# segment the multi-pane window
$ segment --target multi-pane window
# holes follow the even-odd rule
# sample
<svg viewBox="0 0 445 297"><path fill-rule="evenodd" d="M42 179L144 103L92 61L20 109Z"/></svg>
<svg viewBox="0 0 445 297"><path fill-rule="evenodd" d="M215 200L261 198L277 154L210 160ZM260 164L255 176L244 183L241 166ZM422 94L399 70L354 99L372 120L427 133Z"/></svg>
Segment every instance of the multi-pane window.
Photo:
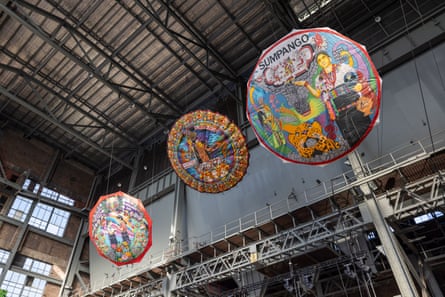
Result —
<svg viewBox="0 0 445 297"><path fill-rule="evenodd" d="M31 297L40 297L44 294L43 293L46 283L46 281L38 278L34 278L28 275L26 284L23 289L22 296Z"/></svg>
<svg viewBox="0 0 445 297"><path fill-rule="evenodd" d="M66 227L70 216L69 212L39 202L36 205L32 213L29 223L30 225L50 233L61 237L64 233ZM33 200L19 196L17 196L8 214L9 217L19 220L23 222L30 210L32 202Z"/></svg>
<svg viewBox="0 0 445 297"><path fill-rule="evenodd" d="M8 258L9 258L10 252L6 250L0 249L0 263L4 263L3 264L7 262Z"/></svg>
<svg viewBox="0 0 445 297"><path fill-rule="evenodd" d="M29 224L35 227L45 231L52 234L59 236L63 236L66 227L70 216L69 212L41 203L38 203L35 208L30 219Z"/></svg>
<svg viewBox="0 0 445 297"><path fill-rule="evenodd" d="M1 288L7 290L7 296L10 297L20 297L23 289L24 284L26 279L26 275L19 273L11 271L8 271L2 284Z"/></svg>
<svg viewBox="0 0 445 297"><path fill-rule="evenodd" d="M43 197L49 198L49 199L53 200L72 206L74 205L74 200L57 192L52 190L45 187L43 187L41 193L39 194Z"/></svg>
<svg viewBox="0 0 445 297"><path fill-rule="evenodd" d="M31 199L28 199L21 196L17 196L9 211L8 216L9 217L13 218L22 222L26 219L26 215L27 215L31 207L32 201Z"/></svg>
<svg viewBox="0 0 445 297"><path fill-rule="evenodd" d="M32 182L30 179L26 179L21 187L25 190L32 190L33 194L38 194L38 193L40 189L40 195L43 197L63 203L72 206L74 205L74 200L53 190L46 187L41 187L40 184L34 184L33 188L31 189L30 188L31 184L32 186Z"/></svg>
<svg viewBox="0 0 445 297"><path fill-rule="evenodd" d="M296 0L291 0L289 4L296 14L299 22L303 22L309 18L318 11L323 8L327 5L333 1L331 0L309 0L304 1Z"/></svg>
<svg viewBox="0 0 445 297"><path fill-rule="evenodd" d="M38 203L35 208L29 222L29 224L40 229L45 230L46 230L47 225L52 213L53 207L50 206L45 204L39 203Z"/></svg>
<svg viewBox="0 0 445 297"><path fill-rule="evenodd" d="M47 232L59 236L63 236L66 227L70 216L69 212L39 202L36 205L31 216L29 223L31 225ZM72 206L74 205L74 200L51 189L43 187L29 179L26 179L21 187L25 190L31 190L36 194L40 193L41 196L65 204ZM18 195L15 200L9 211L8 216L23 222L25 221L26 217L30 210L32 204L32 200Z"/></svg>
<svg viewBox="0 0 445 297"><path fill-rule="evenodd" d="M1 286L1 288L7 291L7 297L42 297L43 293L46 283L46 281L44 280L13 271L7 271L4 281Z"/></svg>
<svg viewBox="0 0 445 297"><path fill-rule="evenodd" d="M436 211L432 213L429 213L415 217L414 220L416 224L418 224L426 222L434 219L435 218L440 217L444 215L441 211Z"/></svg>
<svg viewBox="0 0 445 297"><path fill-rule="evenodd" d="M52 265L30 258L26 258L25 262L23 266L23 269L27 270L40 274L48 276L50 273Z"/></svg>
<svg viewBox="0 0 445 297"><path fill-rule="evenodd" d="M70 213L66 211L55 208L54 208L46 229L46 231L52 234L60 236L63 236L64 231L67 225L70 215Z"/></svg>
<svg viewBox="0 0 445 297"><path fill-rule="evenodd" d="M64 195L60 194L59 195L57 201L58 201L65 204L72 206L74 205L74 200Z"/></svg>
<svg viewBox="0 0 445 297"><path fill-rule="evenodd" d="M28 189L31 184L31 180L30 179L26 179L23 184L22 187L22 189L26 190L27 189Z"/></svg>

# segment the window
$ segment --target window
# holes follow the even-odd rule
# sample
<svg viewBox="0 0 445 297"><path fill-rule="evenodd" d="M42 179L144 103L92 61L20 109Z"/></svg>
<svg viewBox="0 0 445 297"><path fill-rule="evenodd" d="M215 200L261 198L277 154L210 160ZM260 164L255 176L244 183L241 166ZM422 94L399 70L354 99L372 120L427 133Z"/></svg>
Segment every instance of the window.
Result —
<svg viewBox="0 0 445 297"><path fill-rule="evenodd" d="M57 201L61 203L66 204L72 206L74 205L74 200L57 192L45 187L43 187L41 193L39 194L43 197L49 198L49 199Z"/></svg>
<svg viewBox="0 0 445 297"><path fill-rule="evenodd" d="M45 230L53 209L53 207L44 204L38 203L35 208L34 210L31 218L29 224L40 229Z"/></svg>
<svg viewBox="0 0 445 297"><path fill-rule="evenodd" d="M374 231L370 231L367 236L368 238L368 240L376 239L377 237L376 233Z"/></svg>
<svg viewBox="0 0 445 297"><path fill-rule="evenodd" d="M9 257L10 253L10 252L6 250L0 249L0 263L1 263L5 264L7 261Z"/></svg>
<svg viewBox="0 0 445 297"><path fill-rule="evenodd" d="M429 213L415 217L414 220L416 224L418 224L432 220L438 217L444 216L442 215L444 214L440 211L436 211L432 213Z"/></svg>
<svg viewBox="0 0 445 297"><path fill-rule="evenodd" d="M41 185L37 183L35 183L31 180L30 179L26 179L22 185L22 189L31 191L31 189L34 194L38 194L40 189L40 195L43 197L63 203L72 206L74 205L74 200L53 190L46 187L41 187Z"/></svg>
<svg viewBox="0 0 445 297"><path fill-rule="evenodd" d="M66 228L70 215L69 211L65 211L42 203L38 203L35 208L30 219L29 224L35 227L45 231L52 234L62 237Z"/></svg>
<svg viewBox="0 0 445 297"><path fill-rule="evenodd" d="M322 8L329 4L332 0L323 0L300 2L302 1L300 1L293 0L289 3L296 14L298 18L298 21L301 22L305 21Z"/></svg>
<svg viewBox="0 0 445 297"><path fill-rule="evenodd" d="M72 206L74 206L74 200L68 197L61 194L59 194L58 198L57 202L58 201L65 204Z"/></svg>
<svg viewBox="0 0 445 297"><path fill-rule="evenodd" d="M14 202L9 211L8 216L9 217L13 218L22 222L24 222L29 211L31 207L32 201L31 199L25 198L21 196L17 196Z"/></svg>
<svg viewBox="0 0 445 297"><path fill-rule="evenodd" d="M23 289L22 296L31 297L41 297L46 284L46 281L41 279L35 278L29 276L28 275L26 284Z"/></svg>
<svg viewBox="0 0 445 297"><path fill-rule="evenodd" d="M32 213L29 223L32 226L45 231L54 235L62 237L64 233L66 227L70 216L69 212L39 202L36 205ZM23 222L25 221L26 217L30 210L32 204L32 200L21 196L17 196L7 216Z"/></svg>
<svg viewBox="0 0 445 297"><path fill-rule="evenodd" d="M47 281L41 279L32 277L18 272L8 271L6 274L5 279L1 287L2 289L7 290L7 297L41 297Z"/></svg>
<svg viewBox="0 0 445 297"><path fill-rule="evenodd" d="M9 271L6 274L5 279L1 287L3 289L7 290L7 296L10 297L20 297L26 277L25 275L20 273Z"/></svg>
<svg viewBox="0 0 445 297"><path fill-rule="evenodd" d="M26 258L25 262L23 266L23 269L27 270L40 274L48 276L50 273L52 266L49 264L30 258Z"/></svg>
<svg viewBox="0 0 445 297"><path fill-rule="evenodd" d="M57 201L58 193L52 190L45 187L43 187L41 192L41 196Z"/></svg>
<svg viewBox="0 0 445 297"><path fill-rule="evenodd" d="M27 190L29 187L31 183L31 180L30 179L26 179L23 184L22 187L22 189Z"/></svg>
<svg viewBox="0 0 445 297"><path fill-rule="evenodd" d="M55 235L62 236L63 236L64 231L68 222L70 216L69 212L58 209L55 208L51 217L47 228L46 231Z"/></svg>

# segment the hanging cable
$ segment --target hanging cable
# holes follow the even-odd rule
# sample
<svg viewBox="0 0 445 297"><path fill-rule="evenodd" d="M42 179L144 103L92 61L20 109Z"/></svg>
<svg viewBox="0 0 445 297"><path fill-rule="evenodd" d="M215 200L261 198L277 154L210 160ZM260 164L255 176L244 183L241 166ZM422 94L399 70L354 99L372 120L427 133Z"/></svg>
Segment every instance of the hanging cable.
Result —
<svg viewBox="0 0 445 297"><path fill-rule="evenodd" d="M114 144L114 135L112 135L111 151L110 155L110 159L108 172L107 183L106 189L106 193L109 193L109 186L111 174L112 162L113 162Z"/></svg>
<svg viewBox="0 0 445 297"><path fill-rule="evenodd" d="M442 88L445 92L445 82L441 72L441 70L437 61L437 56L436 58L435 52L431 43L431 41L428 41L429 48L431 51L435 65L435 66L437 69L437 70ZM425 22L419 6L417 0L414 0L415 6L421 20L421 23L424 27L425 23Z"/></svg>
<svg viewBox="0 0 445 297"><path fill-rule="evenodd" d="M340 268L339 265L339 263L336 263L337 270L339 274L341 285L344 292L344 296L347 297L349 296L347 292L346 286L343 278L343 273Z"/></svg>
<svg viewBox="0 0 445 297"><path fill-rule="evenodd" d="M416 77L418 81L420 94L421 96L423 107L426 119L426 122L428 130L432 148L432 152L435 152L435 148L432 134L430 120L428 114L423 90L418 69L416 56L414 52L413 44L411 42L411 48L410 52L412 60L413 60L415 69ZM402 0L400 0L400 2L401 10L405 26L406 34L407 38L411 41L411 38L405 11L404 9Z"/></svg>

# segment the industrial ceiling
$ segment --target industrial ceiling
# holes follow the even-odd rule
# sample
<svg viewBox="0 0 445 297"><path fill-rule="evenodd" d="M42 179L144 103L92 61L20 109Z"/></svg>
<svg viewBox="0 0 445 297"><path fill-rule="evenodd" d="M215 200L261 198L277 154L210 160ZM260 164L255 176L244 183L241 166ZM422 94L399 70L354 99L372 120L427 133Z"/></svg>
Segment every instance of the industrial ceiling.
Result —
<svg viewBox="0 0 445 297"><path fill-rule="evenodd" d="M174 122L184 113L198 109L211 109L221 112L221 103L242 111L246 83L252 69L263 50L294 28L330 27L365 45L371 53L443 11L445 2L441 0L399 0L395 1L351 0L150 0L123 1L91 0L78 1L64 0L0 0L0 129L9 126L18 127L26 138L36 137L61 150L66 158L73 158L96 170L104 169L111 159L130 169L136 153L163 139ZM241 124L246 120L231 118Z"/></svg>

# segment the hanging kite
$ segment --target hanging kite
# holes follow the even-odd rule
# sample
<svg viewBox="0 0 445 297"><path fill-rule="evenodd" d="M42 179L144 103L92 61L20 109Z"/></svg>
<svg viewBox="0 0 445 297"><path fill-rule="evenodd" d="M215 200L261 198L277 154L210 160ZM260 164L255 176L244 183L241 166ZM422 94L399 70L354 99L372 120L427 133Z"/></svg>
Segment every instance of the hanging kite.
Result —
<svg viewBox="0 0 445 297"><path fill-rule="evenodd" d="M284 37L263 52L250 77L247 86L247 116L260 143L275 155L286 161L307 164L325 164L342 157L356 148L371 130L377 119L380 105L381 91L381 80L377 71L364 47L356 42L329 28L316 28L318 29L295 30Z"/></svg>
<svg viewBox="0 0 445 297"><path fill-rule="evenodd" d="M220 114L209 111L205 111L199 110L182 116L174 125L170 131L168 138L168 155L173 168L180 178L189 186L201 192L214 193L225 191L233 187L241 180L245 173L248 165L248 151L246 146L245 139L238 127L226 117Z"/></svg>
<svg viewBox="0 0 445 297"><path fill-rule="evenodd" d="M151 219L140 200L122 192L117 192L112 194L101 196L89 214L89 235L99 254L110 261L119 266L132 263L139 262L152 245L152 224Z"/></svg>

